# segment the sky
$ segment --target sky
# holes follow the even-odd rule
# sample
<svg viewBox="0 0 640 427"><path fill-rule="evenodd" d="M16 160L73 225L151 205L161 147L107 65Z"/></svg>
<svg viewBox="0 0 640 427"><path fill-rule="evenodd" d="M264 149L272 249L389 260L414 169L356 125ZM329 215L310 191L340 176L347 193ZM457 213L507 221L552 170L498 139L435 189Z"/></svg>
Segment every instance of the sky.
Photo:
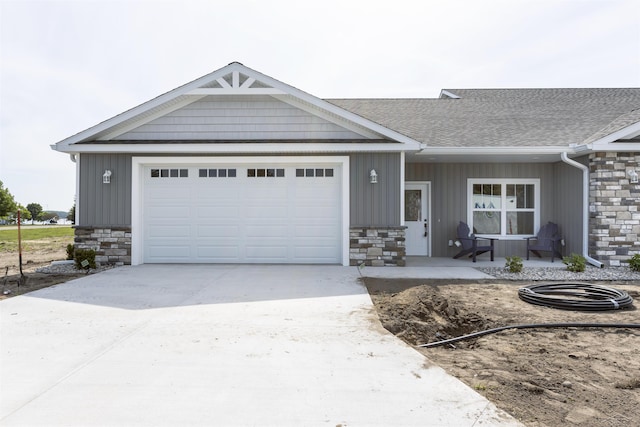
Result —
<svg viewBox="0 0 640 427"><path fill-rule="evenodd" d="M320 98L435 98L443 88L632 87L640 87L640 0L272 0L217 1L163 0L0 0L0 179L20 204L39 203L47 210L69 210L75 202L75 166L66 154L53 151L50 145L235 61Z"/></svg>

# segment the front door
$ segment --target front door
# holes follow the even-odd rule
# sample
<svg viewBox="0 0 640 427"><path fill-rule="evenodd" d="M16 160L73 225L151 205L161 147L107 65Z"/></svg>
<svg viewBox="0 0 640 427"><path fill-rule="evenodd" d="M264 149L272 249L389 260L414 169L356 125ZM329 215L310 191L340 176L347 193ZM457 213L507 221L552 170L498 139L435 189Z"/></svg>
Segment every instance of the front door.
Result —
<svg viewBox="0 0 640 427"><path fill-rule="evenodd" d="M428 204L429 196L430 183L426 182L405 182L404 212L406 231L406 254L409 256L430 256L430 221L429 208Z"/></svg>

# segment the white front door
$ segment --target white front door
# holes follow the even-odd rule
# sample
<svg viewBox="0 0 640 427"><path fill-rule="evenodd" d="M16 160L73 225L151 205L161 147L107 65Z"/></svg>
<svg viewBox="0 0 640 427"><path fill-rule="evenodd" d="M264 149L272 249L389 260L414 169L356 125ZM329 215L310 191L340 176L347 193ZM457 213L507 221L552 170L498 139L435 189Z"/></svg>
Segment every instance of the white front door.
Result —
<svg viewBox="0 0 640 427"><path fill-rule="evenodd" d="M426 182L405 182L404 207L404 212L406 231L406 254L409 256L430 256L430 229L429 195L430 183Z"/></svg>

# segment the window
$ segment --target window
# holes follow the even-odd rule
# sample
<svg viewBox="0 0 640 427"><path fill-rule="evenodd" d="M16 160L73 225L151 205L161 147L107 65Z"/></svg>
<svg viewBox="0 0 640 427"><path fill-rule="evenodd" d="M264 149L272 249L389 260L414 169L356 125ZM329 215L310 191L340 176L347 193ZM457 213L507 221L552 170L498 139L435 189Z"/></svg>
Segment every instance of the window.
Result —
<svg viewBox="0 0 640 427"><path fill-rule="evenodd" d="M333 177L334 169L319 169L321 168L313 169L310 168L306 169L302 169L298 168L300 169L296 169L296 177Z"/></svg>
<svg viewBox="0 0 640 427"><path fill-rule="evenodd" d="M183 178L188 177L188 169L151 169L150 177L155 178L176 178L178 177Z"/></svg>
<svg viewBox="0 0 640 427"><path fill-rule="evenodd" d="M260 169L247 169L247 177L267 177L271 178L276 177L285 177L285 169L277 169L273 168L265 169Z"/></svg>
<svg viewBox="0 0 640 427"><path fill-rule="evenodd" d="M468 179L468 224L475 234L511 237L533 235L539 226L540 198L539 191L540 183L539 179Z"/></svg>
<svg viewBox="0 0 640 427"><path fill-rule="evenodd" d="M199 169L199 177L204 178L208 177L211 178L224 178L228 177L232 178L236 177L236 169Z"/></svg>

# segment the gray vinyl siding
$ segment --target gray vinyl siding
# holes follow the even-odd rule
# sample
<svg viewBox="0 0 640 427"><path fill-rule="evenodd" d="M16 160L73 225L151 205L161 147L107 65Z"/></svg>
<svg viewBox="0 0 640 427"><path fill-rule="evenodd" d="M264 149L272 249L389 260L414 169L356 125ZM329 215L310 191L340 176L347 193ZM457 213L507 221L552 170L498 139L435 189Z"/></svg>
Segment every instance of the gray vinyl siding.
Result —
<svg viewBox="0 0 640 427"><path fill-rule="evenodd" d="M554 164L555 174L555 216L561 232L565 240L566 245L563 249L563 255L569 255L572 253L582 254L583 232L583 203L582 199L583 195L583 172L579 169L562 162ZM585 165L588 165L588 155L575 160Z"/></svg>
<svg viewBox="0 0 640 427"><path fill-rule="evenodd" d="M400 226L401 160L401 155L397 153L367 153L365 154L352 154L350 158L350 226ZM378 184L371 184L369 178L371 169L375 169L378 175Z"/></svg>
<svg viewBox="0 0 640 427"><path fill-rule="evenodd" d="M131 225L131 174L132 154L82 154L80 160L79 225L100 226ZM400 224L400 179L401 155L396 153L382 153L378 154L352 154L350 162L350 226L396 226ZM379 184L369 184L369 174L371 169L376 169L379 176ZM111 184L102 184L102 175L107 168L112 171ZM170 155L157 155L160 163L163 157ZM202 156L205 162L207 156Z"/></svg>
<svg viewBox="0 0 640 427"><path fill-rule="evenodd" d="M467 222L467 178L525 178L540 179L540 195L541 199L540 224L544 224L549 221L557 222L562 227L560 219L557 215L555 191L555 168L553 164L499 164L489 163L459 164L455 163L447 164L407 163L405 173L405 181L430 181L432 190L431 200L432 226L432 257L451 257L458 252L457 248L448 246L448 240L455 240L456 230L459 221ZM526 245L524 240L518 240L510 241L497 241L496 248L496 256L508 256L515 255L526 258Z"/></svg>
<svg viewBox="0 0 640 427"><path fill-rule="evenodd" d="M115 140L227 140L320 139L357 139L363 136L269 96L259 96L231 96L217 97L209 96L163 116L119 136Z"/></svg>
<svg viewBox="0 0 640 427"><path fill-rule="evenodd" d="M80 216L78 226L131 226L131 154L80 154L80 185L78 201L78 208ZM102 184L102 175L107 169L112 171L110 184Z"/></svg>

